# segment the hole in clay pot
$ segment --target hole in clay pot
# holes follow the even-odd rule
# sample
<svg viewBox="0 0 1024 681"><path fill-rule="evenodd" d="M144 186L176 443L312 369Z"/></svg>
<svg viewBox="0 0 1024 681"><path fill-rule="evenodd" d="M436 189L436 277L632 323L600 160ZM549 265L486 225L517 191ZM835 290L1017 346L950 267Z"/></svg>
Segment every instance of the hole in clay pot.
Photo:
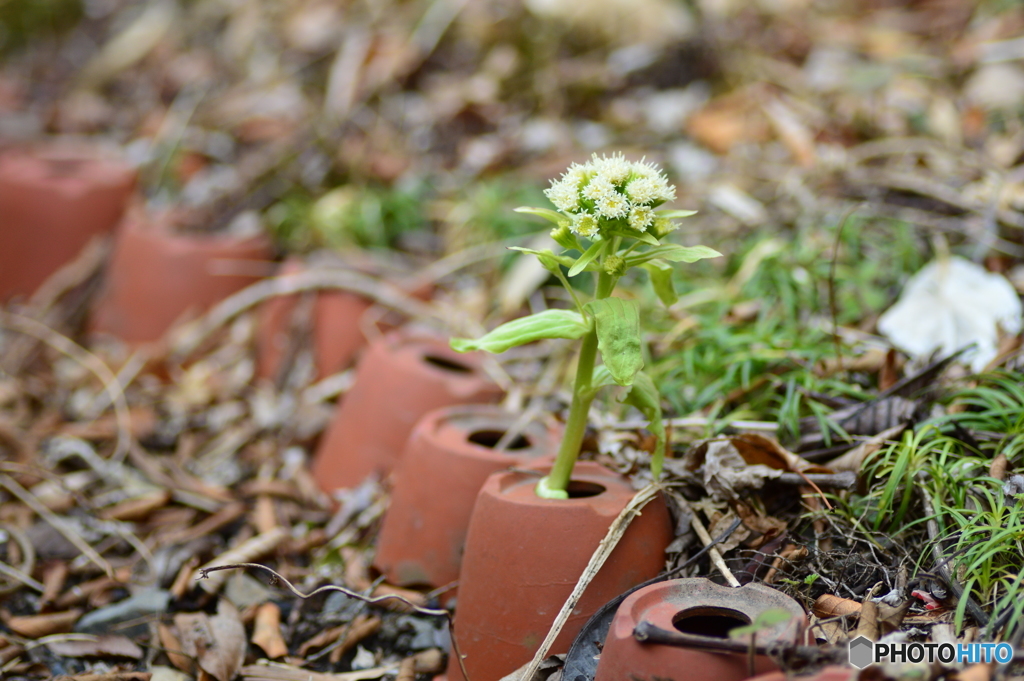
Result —
<svg viewBox="0 0 1024 681"><path fill-rule="evenodd" d="M584 498L593 497L602 493L607 489L602 485L596 483L572 480L567 487L567 491L569 498Z"/></svg>
<svg viewBox="0 0 1024 681"><path fill-rule="evenodd" d="M505 431L493 430L484 430L474 432L468 436L468 440L473 443L484 447L491 448L495 447L505 434ZM518 435L504 448L507 450L516 450L528 448L531 444L529 440L522 435Z"/></svg>
<svg viewBox="0 0 1024 681"><path fill-rule="evenodd" d="M47 168L51 176L56 177L64 177L73 175L78 172L85 162L83 159L67 157L69 158L52 158L47 160Z"/></svg>
<svg viewBox="0 0 1024 681"><path fill-rule="evenodd" d="M428 355L424 357L424 361L441 369L459 373L472 373L473 369L466 365L447 358L433 355Z"/></svg>
<svg viewBox="0 0 1024 681"><path fill-rule="evenodd" d="M676 614L672 621L675 628L682 633L694 634L719 638L728 638L729 631L735 628L751 624L751 620L745 614L733 609L709 606L692 608L687 609Z"/></svg>

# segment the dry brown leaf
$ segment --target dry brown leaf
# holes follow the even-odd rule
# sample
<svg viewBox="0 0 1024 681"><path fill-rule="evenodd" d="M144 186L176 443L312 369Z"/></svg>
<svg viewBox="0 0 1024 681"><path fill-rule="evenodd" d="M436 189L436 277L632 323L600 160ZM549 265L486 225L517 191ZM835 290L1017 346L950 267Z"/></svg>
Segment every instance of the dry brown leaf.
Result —
<svg viewBox="0 0 1024 681"><path fill-rule="evenodd" d="M812 610L813 614L821 619L825 619L848 615L859 614L862 605L854 600L842 598L831 594L823 594L813 603Z"/></svg>
<svg viewBox="0 0 1024 681"><path fill-rule="evenodd" d="M45 614L41 615L5 617L4 622L11 631L26 638L34 639L53 634L70 632L74 624L78 620L82 613L79 609L68 610L68 611Z"/></svg>
<svg viewBox="0 0 1024 681"><path fill-rule="evenodd" d="M217 614L211 617L205 613L180 613L173 618L183 652L195 658L200 668L219 681L231 681L237 673L244 659L246 648L246 640L244 627L234 606L224 598L218 602Z"/></svg>
<svg viewBox="0 0 1024 681"><path fill-rule="evenodd" d="M859 473L864 461L869 457L880 450L886 443L901 434L907 428L906 424L900 424L879 433L840 456L828 462L828 467L837 472L847 470Z"/></svg>
<svg viewBox="0 0 1024 681"><path fill-rule="evenodd" d="M194 660L183 652L183 646L174 628L159 621L157 625L157 630L160 643L170 662L178 669L190 675L194 674L195 669Z"/></svg>
<svg viewBox="0 0 1024 681"><path fill-rule="evenodd" d="M305 657L311 650L324 647L331 644L339 638L345 631L349 625L342 625L323 630L319 633L306 641L301 645L298 652L301 657Z"/></svg>
<svg viewBox="0 0 1024 681"><path fill-rule="evenodd" d="M379 631L382 622L379 617L365 614L360 614L346 627L343 641L330 652L329 661L336 664L345 653L357 645L363 640Z"/></svg>
<svg viewBox="0 0 1024 681"><path fill-rule="evenodd" d="M108 520L131 521L141 521L154 511L165 506L171 500L171 492L167 490L161 490L130 499L104 509L99 514L102 519Z"/></svg>
<svg viewBox="0 0 1024 681"><path fill-rule="evenodd" d="M143 657L143 650L134 642L126 636L115 634L104 634L99 636L83 635L76 635L74 639L48 642L45 646L56 655L68 657L92 657L109 656L127 658L139 660Z"/></svg>
<svg viewBox="0 0 1024 681"><path fill-rule="evenodd" d="M258 607L256 611L254 629L251 641L260 647L270 659L276 659L288 655L288 648L282 636L280 626L280 609L275 603L264 603Z"/></svg>
<svg viewBox="0 0 1024 681"><path fill-rule="evenodd" d="M880 628L878 618L878 604L873 600L884 585L880 582L874 585L865 596L861 605L861 611L854 637L859 636L863 636L873 641L879 640Z"/></svg>
<svg viewBox="0 0 1024 681"><path fill-rule="evenodd" d="M1005 479L1007 470L1008 462L1007 456L1004 452L1000 452L991 462L989 468L989 476L1001 481Z"/></svg>

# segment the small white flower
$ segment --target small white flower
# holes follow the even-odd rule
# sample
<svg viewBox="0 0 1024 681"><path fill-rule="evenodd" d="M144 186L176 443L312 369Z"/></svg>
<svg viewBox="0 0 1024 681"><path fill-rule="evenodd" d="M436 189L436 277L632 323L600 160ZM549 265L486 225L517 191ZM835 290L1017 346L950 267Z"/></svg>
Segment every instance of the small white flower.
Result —
<svg viewBox="0 0 1024 681"><path fill-rule="evenodd" d="M661 170L651 163L648 163L645 159L632 164L632 169L633 177L638 178L656 178L661 176Z"/></svg>
<svg viewBox="0 0 1024 681"><path fill-rule="evenodd" d="M574 215L573 220L570 226L570 231L580 236L587 237L591 237L598 233L599 229L599 222L594 216L584 211Z"/></svg>
<svg viewBox="0 0 1024 681"><path fill-rule="evenodd" d="M624 217L629 214L630 208L630 204L626 197L613 190L611 194L603 197L596 201L595 207L598 214L604 218L613 219Z"/></svg>
<svg viewBox="0 0 1024 681"><path fill-rule="evenodd" d="M598 157L595 152L590 163L593 168L596 175L616 185L623 183L629 177L634 165L627 161L621 153L608 157Z"/></svg>
<svg viewBox="0 0 1024 681"><path fill-rule="evenodd" d="M571 212L576 210L579 206L579 197L578 182L566 176L559 180L553 181L551 187L544 192L548 199L560 210L564 212Z"/></svg>
<svg viewBox="0 0 1024 681"><path fill-rule="evenodd" d="M588 169L585 165L581 165L573 162L563 175L562 179L566 181L570 181L578 187L582 182L586 180L589 175Z"/></svg>
<svg viewBox="0 0 1024 681"><path fill-rule="evenodd" d="M655 217L654 211L648 206L639 205L633 207L629 214L628 221L630 227L639 231L645 231L654 223Z"/></svg>
<svg viewBox="0 0 1024 681"><path fill-rule="evenodd" d="M583 197L596 203L618 194L613 184L603 177L598 175L591 179L589 183L583 188L582 193Z"/></svg>
<svg viewBox="0 0 1024 681"><path fill-rule="evenodd" d="M656 187L657 197L660 200L665 202L675 200L676 196L675 186L670 184L664 176L659 175L653 180Z"/></svg>
<svg viewBox="0 0 1024 681"><path fill-rule="evenodd" d="M643 177L632 180L625 186L625 192L635 204L650 204L660 197L659 187L655 179L650 177Z"/></svg>

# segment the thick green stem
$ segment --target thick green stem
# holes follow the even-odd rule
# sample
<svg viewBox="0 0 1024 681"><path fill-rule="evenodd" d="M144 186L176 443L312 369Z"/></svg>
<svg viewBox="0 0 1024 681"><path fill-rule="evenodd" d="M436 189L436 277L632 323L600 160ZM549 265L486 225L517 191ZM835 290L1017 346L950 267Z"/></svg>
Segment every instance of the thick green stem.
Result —
<svg viewBox="0 0 1024 681"><path fill-rule="evenodd" d="M596 330L591 330L584 338L580 351L569 415L565 431L556 460L551 472L544 480L540 487L544 488L541 496L555 496L564 498L585 433L590 406L594 398L595 392L592 387L592 382L598 348L598 340ZM594 299L601 299L609 297L614 287L617 278L601 270L599 275Z"/></svg>

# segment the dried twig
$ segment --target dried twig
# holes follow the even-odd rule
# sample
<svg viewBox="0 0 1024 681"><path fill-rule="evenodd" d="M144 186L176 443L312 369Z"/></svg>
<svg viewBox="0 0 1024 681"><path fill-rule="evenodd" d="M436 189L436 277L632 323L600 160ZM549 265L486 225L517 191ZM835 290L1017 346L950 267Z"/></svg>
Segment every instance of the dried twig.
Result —
<svg viewBox="0 0 1024 681"><path fill-rule="evenodd" d="M131 439L131 417L123 390L117 378L102 360L70 339L33 319L0 310L0 325L34 337L77 362L91 372L103 383L105 391L109 394L111 402L114 406L118 432L116 444L112 459L119 462L123 461L129 450Z"/></svg>
<svg viewBox="0 0 1024 681"><path fill-rule="evenodd" d="M411 317L426 319L440 319L441 315L436 308L413 298L393 285L350 270L325 269L303 271L262 280L221 301L195 322L183 328L171 346L171 356L177 361L183 361L215 332L243 312L271 298L324 289L335 289L353 292L374 300L382 305L396 310Z"/></svg>
<svg viewBox="0 0 1024 681"><path fill-rule="evenodd" d="M464 677L470 681L457 642L454 636L452 615L446 610L421 607L411 602L402 596L395 594L386 594L379 596L367 596L341 586L333 585L326 585L318 588L307 594L299 590L288 580L272 569L263 565L251 563L238 563L234 564L200 568L198 579L208 579L210 573L224 570L245 569L257 569L270 573L273 585L279 583L296 596L303 599L308 599L320 593L337 592L371 605L376 605L391 600L396 600L404 604L411 610L421 615L441 617L446 618L451 636L453 653L458 661Z"/></svg>
<svg viewBox="0 0 1024 681"><path fill-rule="evenodd" d="M527 681L532 679L540 664L546 657L551 646L561 631L585 590L616 546L635 516L640 514L641 509L659 494L661 487L653 482L637 492L631 500L612 523L608 532L595 551L572 592L555 619L547 635L537 650L531 662L519 677L520 681Z"/></svg>
<svg viewBox="0 0 1024 681"><path fill-rule="evenodd" d="M691 520L691 525L703 544L706 546L712 545L714 541L692 508L684 497L678 495L673 498L690 514ZM738 588L741 584L729 569L717 548L709 548L708 554L712 562L730 585Z"/></svg>
<svg viewBox="0 0 1024 681"><path fill-rule="evenodd" d="M6 474L0 474L0 486L4 487L13 495L28 506L41 518L55 529L109 577L114 578L115 574L113 569L107 561L100 555L57 515L52 512L16 481Z"/></svg>

